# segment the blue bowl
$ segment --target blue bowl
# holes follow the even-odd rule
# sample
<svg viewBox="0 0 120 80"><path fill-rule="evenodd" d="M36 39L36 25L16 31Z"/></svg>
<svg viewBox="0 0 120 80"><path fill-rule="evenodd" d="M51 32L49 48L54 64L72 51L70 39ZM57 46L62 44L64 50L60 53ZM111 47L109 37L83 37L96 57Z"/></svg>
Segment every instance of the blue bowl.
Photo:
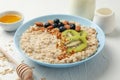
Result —
<svg viewBox="0 0 120 80"><path fill-rule="evenodd" d="M39 17L38 17L27 22L17 29L17 30L14 37L14 43L17 50L23 55L30 59L30 60L43 66L51 67L56 68L62 68L75 66L87 61L93 58L100 53L100 52L103 48L105 43L105 37L104 33L99 26L98 26L94 23L89 20L86 19L81 17L69 15L57 14L59 15L50 15ZM98 34L97 33L97 38L99 41L99 46L97 50L97 52L95 52L95 54L81 61L76 62L72 63L58 64L53 64L42 62L39 61L31 58L24 53L20 46L19 41L20 43L20 38L22 34L23 33L30 27L28 26L34 25L35 22L39 21L43 22L47 22L48 20L52 20L56 18L60 18L58 19L63 20L74 21L80 23L82 25L91 27L95 28Z"/></svg>

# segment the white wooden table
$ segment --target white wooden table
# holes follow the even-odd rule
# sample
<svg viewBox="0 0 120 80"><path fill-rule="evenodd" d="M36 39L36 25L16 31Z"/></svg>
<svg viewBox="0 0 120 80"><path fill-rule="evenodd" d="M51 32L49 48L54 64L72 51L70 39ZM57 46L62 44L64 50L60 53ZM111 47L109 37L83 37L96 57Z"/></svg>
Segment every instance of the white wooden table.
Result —
<svg viewBox="0 0 120 80"><path fill-rule="evenodd" d="M119 13L120 15L120 0L96 0L96 8L104 7L108 7L113 9L115 11L116 15L116 28L113 33L110 34L106 36L106 41L105 46L102 52L97 56L91 60L78 66L70 68L60 69L56 69L44 67L33 63L26 59L22 56L19 54L14 55L14 59L15 58L20 61L24 60L23 59L30 65L34 67L35 67L34 72L35 80L39 80L40 77L44 77L48 80L120 80L120 47L119 49L120 43L120 23L119 25L120 18ZM22 12L25 17L25 22L35 17L50 14L62 13L65 14L70 14L69 12L69 8L68 3L69 5L70 0L0 0L0 12L8 10L16 10ZM2 44L2 46L5 50L5 45L9 43L9 41L13 39L14 33L15 32L7 32L3 31L0 27L0 47ZM15 78L9 78L9 76L7 80L12 80Z"/></svg>

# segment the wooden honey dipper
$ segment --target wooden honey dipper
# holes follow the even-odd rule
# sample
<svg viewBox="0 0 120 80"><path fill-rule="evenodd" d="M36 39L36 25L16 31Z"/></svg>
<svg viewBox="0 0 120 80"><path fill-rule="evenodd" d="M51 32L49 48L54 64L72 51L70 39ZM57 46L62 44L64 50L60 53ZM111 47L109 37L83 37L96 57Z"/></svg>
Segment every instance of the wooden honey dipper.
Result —
<svg viewBox="0 0 120 80"><path fill-rule="evenodd" d="M18 75L21 79L22 80L34 80L33 77L33 75L32 68L27 65L28 64L21 63L19 64L12 56L7 53L0 47L0 51L7 57L7 59L17 66L16 69L16 71Z"/></svg>

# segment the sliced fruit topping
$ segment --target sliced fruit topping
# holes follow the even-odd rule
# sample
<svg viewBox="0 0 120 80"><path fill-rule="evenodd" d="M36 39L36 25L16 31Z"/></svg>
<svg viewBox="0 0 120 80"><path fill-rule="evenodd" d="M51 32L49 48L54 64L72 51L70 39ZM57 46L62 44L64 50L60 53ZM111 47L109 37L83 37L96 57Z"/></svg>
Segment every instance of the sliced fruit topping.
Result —
<svg viewBox="0 0 120 80"><path fill-rule="evenodd" d="M83 30L82 30L79 32L80 36L81 36L86 38L87 36L87 32Z"/></svg>
<svg viewBox="0 0 120 80"><path fill-rule="evenodd" d="M79 52L86 48L87 46L87 41L85 37L75 36L74 37L70 37L72 38L68 41L70 42L66 44L67 48L67 52L69 53L74 52Z"/></svg>
<svg viewBox="0 0 120 80"><path fill-rule="evenodd" d="M67 40L63 43L67 48L67 53L75 52L79 52L86 48L87 46L87 42L86 37L87 35L85 31L82 31L78 32L74 30L68 29L70 30L64 30L66 31L62 32L62 39L64 40L65 37L66 39Z"/></svg>
<svg viewBox="0 0 120 80"><path fill-rule="evenodd" d="M62 31L62 36L66 38L67 38L78 35L80 34L74 30L68 29L70 30L67 30L63 32Z"/></svg>
<svg viewBox="0 0 120 80"><path fill-rule="evenodd" d="M66 44L67 48L73 47L76 46L82 42L79 40L75 40L77 41L73 41Z"/></svg>

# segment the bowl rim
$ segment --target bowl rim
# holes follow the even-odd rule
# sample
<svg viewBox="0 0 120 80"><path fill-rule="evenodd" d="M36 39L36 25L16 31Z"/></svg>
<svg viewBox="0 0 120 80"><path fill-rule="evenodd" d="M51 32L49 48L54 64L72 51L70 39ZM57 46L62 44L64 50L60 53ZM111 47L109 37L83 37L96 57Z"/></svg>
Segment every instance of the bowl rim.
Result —
<svg viewBox="0 0 120 80"><path fill-rule="evenodd" d="M81 64L82 63L92 59L94 57L100 53L104 46L105 45L105 35L102 29L97 25L93 22L85 18L78 16L71 15L65 14L49 14L51 15L46 15L37 17L30 20L25 23L19 27L15 33L14 38L15 49L21 54L21 53L26 57L34 62L35 62L43 66L55 68L63 68L70 67ZM98 30L99 29L101 33L104 40L103 41L104 44L102 45L101 46L99 52L96 53L92 55L87 58L83 59L83 60L71 63L67 63L57 64L53 64L45 62L40 61L33 59L26 54L24 53L26 52L21 51L23 52L21 52L16 43L16 39L18 31L22 28L21 27L25 25L25 24L29 24L28 23L43 17L49 17L50 16L65 16L77 18L80 18L92 24L94 24L95 28L96 26Z"/></svg>

